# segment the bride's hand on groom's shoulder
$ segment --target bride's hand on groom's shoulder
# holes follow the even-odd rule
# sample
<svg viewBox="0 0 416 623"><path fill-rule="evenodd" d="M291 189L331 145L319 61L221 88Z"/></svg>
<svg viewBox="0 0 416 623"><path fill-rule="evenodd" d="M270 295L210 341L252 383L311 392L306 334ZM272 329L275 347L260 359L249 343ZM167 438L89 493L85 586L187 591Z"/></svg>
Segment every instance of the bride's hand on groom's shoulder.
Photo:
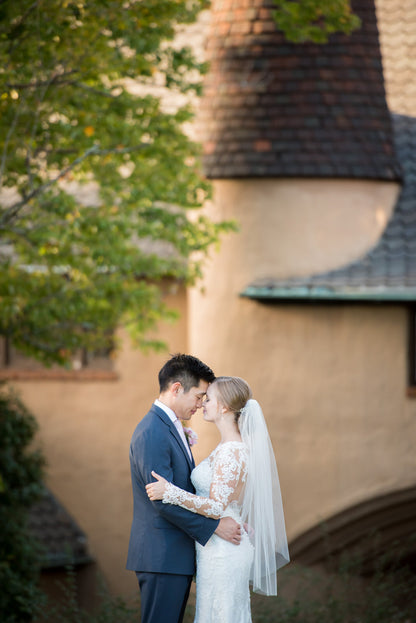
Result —
<svg viewBox="0 0 416 623"><path fill-rule="evenodd" d="M152 471L152 475L157 481L146 485L146 492L150 500L154 501L155 500L162 500L167 484L167 480L160 476L156 472Z"/></svg>

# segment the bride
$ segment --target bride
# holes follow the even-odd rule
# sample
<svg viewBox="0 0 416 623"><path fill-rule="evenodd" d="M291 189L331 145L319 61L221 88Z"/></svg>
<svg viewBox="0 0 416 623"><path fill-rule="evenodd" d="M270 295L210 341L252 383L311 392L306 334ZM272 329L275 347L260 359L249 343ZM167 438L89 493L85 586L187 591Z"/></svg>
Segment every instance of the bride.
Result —
<svg viewBox="0 0 416 623"><path fill-rule="evenodd" d="M245 381L238 377L217 377L209 387L203 406L204 420L215 423L221 435L221 441L214 451L193 470L191 478L197 494L189 493L168 482L156 473L151 473L157 481L145 486L150 500L161 500L165 503L178 505L193 512L214 518L229 516L244 526L242 541L238 547L213 534L204 547L196 543L197 565L196 583L197 587L195 623L251 623L249 584L255 591L270 595L276 595L276 570L288 562L289 558L279 482L274 454L263 414L258 402L251 398L251 389Z"/></svg>

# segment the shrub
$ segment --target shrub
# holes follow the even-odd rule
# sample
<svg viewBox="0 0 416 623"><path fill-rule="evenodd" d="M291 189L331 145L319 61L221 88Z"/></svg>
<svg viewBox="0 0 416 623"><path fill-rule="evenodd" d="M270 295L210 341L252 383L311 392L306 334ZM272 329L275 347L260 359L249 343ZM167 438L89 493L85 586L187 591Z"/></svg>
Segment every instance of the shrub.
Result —
<svg viewBox="0 0 416 623"><path fill-rule="evenodd" d="M37 426L34 418L14 393L1 388L0 393L0 569L0 620L4 623L22 623L32 620L42 602L42 595L37 586L40 560L40 551L39 547L28 532L27 521L30 507L38 498L42 491L43 459L41 453L31 447Z"/></svg>

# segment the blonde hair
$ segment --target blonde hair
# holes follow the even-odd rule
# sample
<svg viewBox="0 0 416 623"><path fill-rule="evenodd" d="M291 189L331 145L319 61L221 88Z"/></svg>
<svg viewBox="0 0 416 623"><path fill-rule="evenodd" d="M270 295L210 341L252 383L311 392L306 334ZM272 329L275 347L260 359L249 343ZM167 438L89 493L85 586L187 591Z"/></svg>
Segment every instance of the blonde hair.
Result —
<svg viewBox="0 0 416 623"><path fill-rule="evenodd" d="M243 379L239 377L220 376L216 378L212 385L215 389L219 400L227 409L235 414L236 423L240 415L241 410L252 396L252 392L247 382Z"/></svg>

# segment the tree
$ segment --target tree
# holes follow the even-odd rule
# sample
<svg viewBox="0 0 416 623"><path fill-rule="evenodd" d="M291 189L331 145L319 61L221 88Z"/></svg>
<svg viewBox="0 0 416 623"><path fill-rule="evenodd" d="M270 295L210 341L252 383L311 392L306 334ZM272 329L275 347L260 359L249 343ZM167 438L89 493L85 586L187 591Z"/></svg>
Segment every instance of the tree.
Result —
<svg viewBox="0 0 416 623"><path fill-rule="evenodd" d="M159 285L164 276L193 281L200 273L200 260L189 259L194 250L203 255L230 224L215 224L199 214L188 219L188 212L204 203L210 188L199 172L199 148L185 134L182 125L193 117L188 102L174 111L165 111L160 96L148 92L155 83L186 96L200 91L200 75L204 68L186 47L178 49L166 43L174 37L176 25L193 21L206 0L77 0L5 0L0 3L0 118L0 236L0 334L10 337L16 347L47 362L66 362L71 352L83 346L92 349L110 344L112 331L119 322L128 325L141 345L146 344L146 334L159 318L171 315L164 305ZM83 190L95 183L98 200L87 205L74 194L71 185Z"/></svg>
<svg viewBox="0 0 416 623"><path fill-rule="evenodd" d="M112 345L113 328L121 323L128 326L139 344L158 346L159 342L147 340L148 332L158 319L173 315L164 305L160 285L165 276L192 282L201 274L201 260L222 233L233 228L230 223L215 224L197 212L209 194L209 187L200 172L198 146L189 139L182 128L193 117L187 98L200 92L200 77L206 66L196 61L188 47L175 47L172 42L178 25L192 22L207 0L2 0L0 10L0 335L11 338L15 347L46 362L65 363L80 346L91 350ZM348 0L286 2L277 0L276 19L290 36L292 23L300 34L298 23L312 22L312 35L326 16L326 7L334 6L339 25L349 13ZM179 93L186 102L174 111L165 109L159 91L163 88ZM93 187L97 200L87 202L74 192L74 184L77 191Z"/></svg>
<svg viewBox="0 0 416 623"><path fill-rule="evenodd" d="M345 34L349 34L360 26L360 19L351 12L350 0L273 0L276 7L273 13L277 26L282 30L288 40L297 43L309 41L316 43L326 43L330 35L336 32L341 32Z"/></svg>
<svg viewBox="0 0 416 623"><path fill-rule="evenodd" d="M31 620L41 601L41 594L37 586L40 552L28 531L27 524L27 512L31 504L38 499L43 491L42 479L43 459L39 452L30 448L37 427L34 419L16 396L1 389L0 394L0 580L0 620L4 623L20 623Z"/></svg>

